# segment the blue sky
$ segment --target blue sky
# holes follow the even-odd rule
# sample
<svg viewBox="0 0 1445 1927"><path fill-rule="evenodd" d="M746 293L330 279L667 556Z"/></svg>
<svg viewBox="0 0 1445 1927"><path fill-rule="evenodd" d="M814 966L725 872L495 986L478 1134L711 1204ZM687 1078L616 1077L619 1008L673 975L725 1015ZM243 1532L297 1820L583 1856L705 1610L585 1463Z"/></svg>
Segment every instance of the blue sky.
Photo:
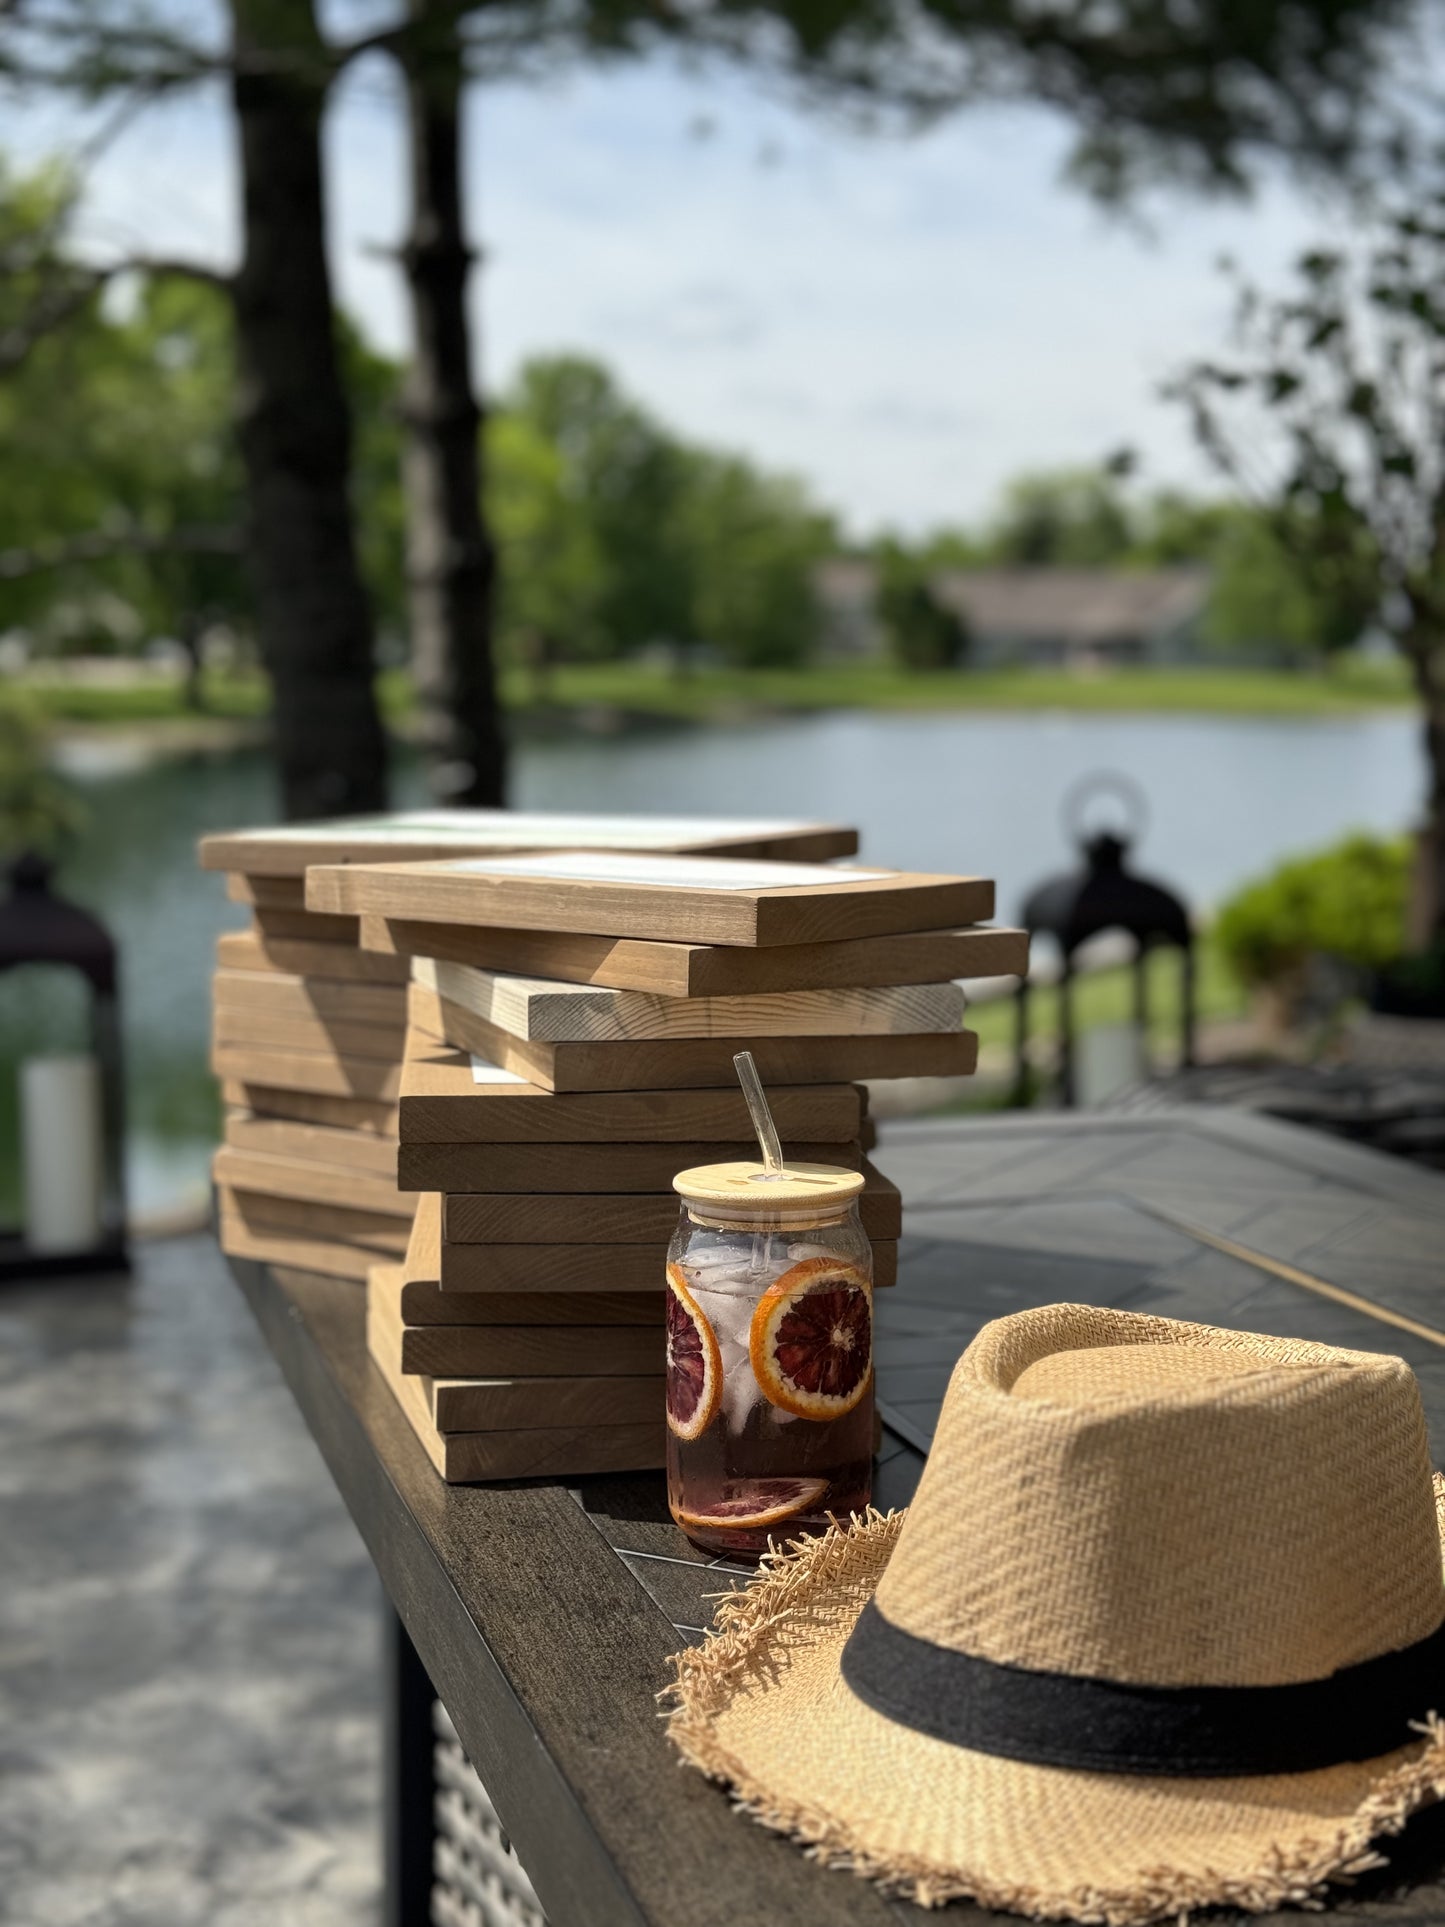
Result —
<svg viewBox="0 0 1445 1927"><path fill-rule="evenodd" d="M484 378L497 388L529 353L572 348L606 359L637 395L683 432L800 473L858 534L889 525L911 531L982 515L1008 477L1026 469L1090 461L1126 442L1142 451L1151 480L1205 483L1182 424L1157 397L1158 384L1182 359L1217 348L1228 306L1215 264L1223 251L1274 278L1328 216L1276 182L1244 206L1169 197L1148 209L1148 233L1106 217L1060 179L1068 129L1041 110L976 110L914 140L867 138L789 108L737 74L697 79L661 62L474 96L467 158L474 233L487 257L474 294ZM203 95L141 117L96 166L84 226L96 249L188 250L225 263L234 251L235 169L223 101ZM373 60L346 81L329 121L334 262L342 297L379 343L404 350L405 319L393 267L377 253L399 236L404 216L398 109L387 68ZM75 125L48 106L7 116L6 147L23 161L72 141Z"/></svg>

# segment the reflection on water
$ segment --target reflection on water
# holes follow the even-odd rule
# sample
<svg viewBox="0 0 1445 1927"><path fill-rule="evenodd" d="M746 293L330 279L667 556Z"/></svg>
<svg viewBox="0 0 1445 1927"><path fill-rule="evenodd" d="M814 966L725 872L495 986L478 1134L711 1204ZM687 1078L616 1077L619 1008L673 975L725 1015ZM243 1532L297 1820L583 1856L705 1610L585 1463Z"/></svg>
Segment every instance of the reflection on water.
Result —
<svg viewBox="0 0 1445 1927"><path fill-rule="evenodd" d="M1423 769L1412 721L1400 715L1290 722L1214 718L1017 715L878 716L852 713L744 726L521 744L516 756L514 799L519 807L783 814L858 822L868 857L919 868L981 871L1000 879L1000 916L1014 915L1025 889L1068 857L1058 821L1059 800L1076 776L1102 768L1126 771L1145 789L1152 819L1140 862L1206 905L1284 853L1315 847L1356 826L1386 830L1408 823L1422 793ZM195 871L194 842L203 831L274 819L271 770L259 751L143 763L111 751L73 767L91 810L87 836L62 873L62 887L105 918L122 945L135 1202L146 1209L201 1190L217 1109L205 1062L208 975L215 935L244 921L244 910L226 901L221 880ZM15 1144L13 1063L53 1021L61 1048L79 1021L75 1006L22 981L0 984L0 1143ZM398 806L424 800L416 763L403 756L393 785ZM12 1206L13 1173L0 1169L0 1203Z"/></svg>

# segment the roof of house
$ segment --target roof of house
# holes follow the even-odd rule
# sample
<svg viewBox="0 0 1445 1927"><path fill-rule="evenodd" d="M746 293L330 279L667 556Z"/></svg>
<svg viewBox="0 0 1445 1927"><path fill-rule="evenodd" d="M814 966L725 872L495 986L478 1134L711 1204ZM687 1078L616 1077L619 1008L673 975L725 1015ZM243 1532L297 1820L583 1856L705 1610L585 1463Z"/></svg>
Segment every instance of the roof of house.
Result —
<svg viewBox="0 0 1445 1927"><path fill-rule="evenodd" d="M959 613L974 632L1001 638L1088 643L1159 634L1185 624L1199 614L1209 594L1210 571L1194 566L1131 571L1108 569L1037 567L942 571L932 579L937 600Z"/></svg>

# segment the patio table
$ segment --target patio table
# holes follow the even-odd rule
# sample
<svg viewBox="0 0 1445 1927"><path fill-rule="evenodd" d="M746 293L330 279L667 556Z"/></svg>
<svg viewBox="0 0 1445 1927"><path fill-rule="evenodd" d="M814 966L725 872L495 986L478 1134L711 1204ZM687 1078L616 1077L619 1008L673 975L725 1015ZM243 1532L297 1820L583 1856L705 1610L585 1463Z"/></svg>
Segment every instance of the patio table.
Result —
<svg viewBox="0 0 1445 1927"><path fill-rule="evenodd" d="M475 1767L552 1927L842 1927L920 1922L931 1916L846 1874L825 1869L732 1811L722 1793L678 1765L656 1713L671 1651L702 1636L714 1595L746 1574L693 1550L667 1517L660 1474L449 1488L438 1479L365 1351L362 1296L353 1284L234 1260L231 1264L375 1563L393 1607L386 1927L485 1920L486 1842L471 1836L455 1800L461 1749ZM908 1503L954 1359L987 1319L1029 1305L1067 1299L1402 1354L1419 1374L1439 1456L1445 1436L1445 1176L1252 1115L1194 1110L1171 1113L921 1121L887 1127L876 1160L903 1190L906 1228L897 1287L878 1295L876 1354L884 1432L874 1492L882 1508ZM1422 1815L1390 1850L1391 1867L1358 1882L1333 1908L1352 1919L1445 1922L1445 1806Z"/></svg>

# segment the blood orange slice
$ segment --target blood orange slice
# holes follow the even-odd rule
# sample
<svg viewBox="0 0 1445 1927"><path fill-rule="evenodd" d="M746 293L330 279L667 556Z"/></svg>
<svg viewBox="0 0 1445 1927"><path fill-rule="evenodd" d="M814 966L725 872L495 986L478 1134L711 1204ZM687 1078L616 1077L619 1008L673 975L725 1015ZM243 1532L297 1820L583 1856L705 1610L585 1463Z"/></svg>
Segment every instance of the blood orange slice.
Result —
<svg viewBox="0 0 1445 1927"><path fill-rule="evenodd" d="M677 1510L679 1523L696 1527L760 1528L774 1524L808 1509L826 1490L827 1480L819 1478L780 1477L728 1481L723 1485L720 1497L705 1508Z"/></svg>
<svg viewBox="0 0 1445 1927"><path fill-rule="evenodd" d="M865 1275L850 1264L831 1257L816 1257L794 1265L765 1293L756 1307L750 1324L750 1359L757 1383L770 1403L800 1417L822 1422L844 1416L858 1404L869 1384L872 1361L871 1288Z"/></svg>
<svg viewBox="0 0 1445 1927"><path fill-rule="evenodd" d="M696 1439L704 1432L716 1414L722 1395L723 1373L718 1345L710 1324L693 1297L677 1264L668 1264L665 1328L667 1422L675 1435L684 1440Z"/></svg>

